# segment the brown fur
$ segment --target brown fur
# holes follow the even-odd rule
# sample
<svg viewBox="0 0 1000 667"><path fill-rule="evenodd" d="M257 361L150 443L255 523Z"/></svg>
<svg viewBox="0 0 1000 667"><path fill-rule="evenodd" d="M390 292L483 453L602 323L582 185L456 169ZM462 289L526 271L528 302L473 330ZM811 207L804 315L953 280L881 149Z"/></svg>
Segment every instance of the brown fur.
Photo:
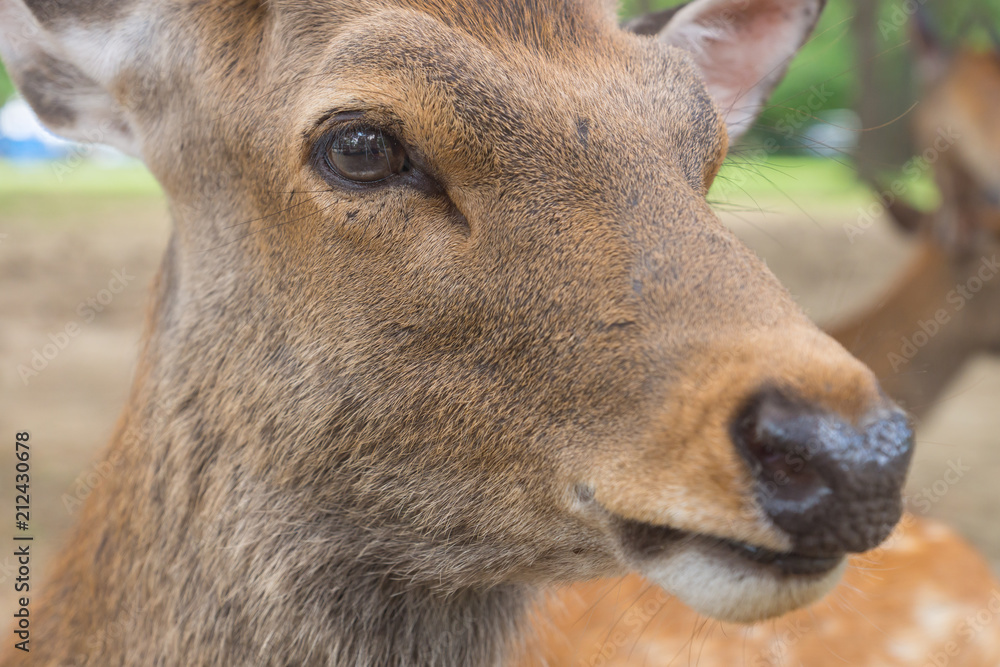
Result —
<svg viewBox="0 0 1000 667"><path fill-rule="evenodd" d="M33 664L483 665L500 663L520 641L523 614L539 584L626 572L631 566L614 527L626 519L707 532L780 550L790 543L757 509L749 471L732 446L728 424L753 393L774 386L853 421L886 404L870 371L809 323L767 269L719 223L703 197L727 149L726 127L689 56L658 42L619 31L602 3L566 0L466 4L441 0L340 2L220 0L148 3L139 9L148 20L130 25L121 69L85 73L106 90L136 147L167 193L176 226L156 284L141 365L128 407L106 456L117 472L89 496L76 531L36 609ZM313 145L341 111L358 111L394 131L426 169L422 187L387 186L373 190L331 187L308 162ZM86 17L87 30L98 34L118 25L100 11ZM37 3L39 15L58 14L65 3Z"/></svg>

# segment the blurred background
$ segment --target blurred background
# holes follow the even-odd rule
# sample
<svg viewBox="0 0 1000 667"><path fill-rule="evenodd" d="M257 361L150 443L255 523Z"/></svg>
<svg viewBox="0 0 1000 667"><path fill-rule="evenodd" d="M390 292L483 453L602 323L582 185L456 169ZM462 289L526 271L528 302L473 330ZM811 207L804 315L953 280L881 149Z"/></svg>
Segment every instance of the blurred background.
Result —
<svg viewBox="0 0 1000 667"><path fill-rule="evenodd" d="M104 478L97 456L109 438L130 386L148 290L169 232L169 217L158 186L140 163L98 146L67 143L45 132L0 69L0 382L3 398L0 433L31 430L33 450L32 524L38 537L34 572L39 576L86 495ZM920 210L933 210L943 202L931 169L905 169L921 153L911 123L925 93L915 78L911 27L916 6L925 8L929 25L949 48L999 53L1000 0L830 0L816 35L803 50L752 134L734 149L710 196L726 223L756 250L816 320L826 325L872 306L912 257L917 242L887 221L872 183L901 183L902 198ZM934 407L918 424L920 446L908 493L929 502L911 503L909 509L944 519L984 552L1000 574L1000 362L981 354L965 365ZM627 0L622 17L657 10L677 3ZM12 558L0 556L0 585L13 574ZM5 481L14 459L4 453L0 467ZM945 474L958 462L962 472L957 481ZM12 501L11 488L3 483L3 502ZM916 362L907 372L923 372Z"/></svg>

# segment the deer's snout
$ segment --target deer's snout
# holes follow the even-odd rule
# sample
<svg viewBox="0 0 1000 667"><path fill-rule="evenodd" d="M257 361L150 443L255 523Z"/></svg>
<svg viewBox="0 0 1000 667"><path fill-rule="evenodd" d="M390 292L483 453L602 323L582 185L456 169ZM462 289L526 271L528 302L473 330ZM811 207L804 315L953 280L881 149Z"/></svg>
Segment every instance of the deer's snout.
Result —
<svg viewBox="0 0 1000 667"><path fill-rule="evenodd" d="M770 519L794 541L794 552L818 556L851 552L862 552L875 547L887 537L901 516L902 508L901 492L913 450L913 433L904 414L894 407L879 406L852 423L840 415L769 389L758 393L736 417L733 424L733 438L737 448L749 465L757 484L758 502Z"/></svg>

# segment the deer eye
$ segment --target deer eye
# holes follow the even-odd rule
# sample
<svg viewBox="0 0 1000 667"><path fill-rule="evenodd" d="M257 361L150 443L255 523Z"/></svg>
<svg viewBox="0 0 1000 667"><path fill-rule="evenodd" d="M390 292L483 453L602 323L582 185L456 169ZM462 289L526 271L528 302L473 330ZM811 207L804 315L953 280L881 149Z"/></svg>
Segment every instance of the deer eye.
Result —
<svg viewBox="0 0 1000 667"><path fill-rule="evenodd" d="M338 175L348 180L361 183L374 183L410 170L409 162L406 152L396 139L378 129L369 127L356 127L337 131L331 135L325 154L326 163Z"/></svg>

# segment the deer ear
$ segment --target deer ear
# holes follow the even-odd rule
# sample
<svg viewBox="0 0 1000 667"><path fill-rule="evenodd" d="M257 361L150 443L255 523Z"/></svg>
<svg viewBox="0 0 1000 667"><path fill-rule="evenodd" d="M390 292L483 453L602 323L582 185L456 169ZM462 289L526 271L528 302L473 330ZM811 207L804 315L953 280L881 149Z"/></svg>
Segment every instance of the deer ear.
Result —
<svg viewBox="0 0 1000 667"><path fill-rule="evenodd" d="M81 8L100 4L108 10L101 21L80 17L80 8L71 8L72 4L51 0L0 0L0 55L16 86L47 128L60 136L79 141L108 144L136 157L140 150L129 117L128 99L116 99L112 92L116 80L140 44L135 30L129 30L127 20L113 26L101 22L128 3L120 3L117 10L106 3L80 2Z"/></svg>
<svg viewBox="0 0 1000 667"><path fill-rule="evenodd" d="M665 23L656 34L660 40L690 52L702 73L708 90L724 114L731 142L750 128L770 94L783 77L792 59L815 27L826 0L694 0L678 8L647 17L645 22L635 21L637 31L649 34L659 21Z"/></svg>

